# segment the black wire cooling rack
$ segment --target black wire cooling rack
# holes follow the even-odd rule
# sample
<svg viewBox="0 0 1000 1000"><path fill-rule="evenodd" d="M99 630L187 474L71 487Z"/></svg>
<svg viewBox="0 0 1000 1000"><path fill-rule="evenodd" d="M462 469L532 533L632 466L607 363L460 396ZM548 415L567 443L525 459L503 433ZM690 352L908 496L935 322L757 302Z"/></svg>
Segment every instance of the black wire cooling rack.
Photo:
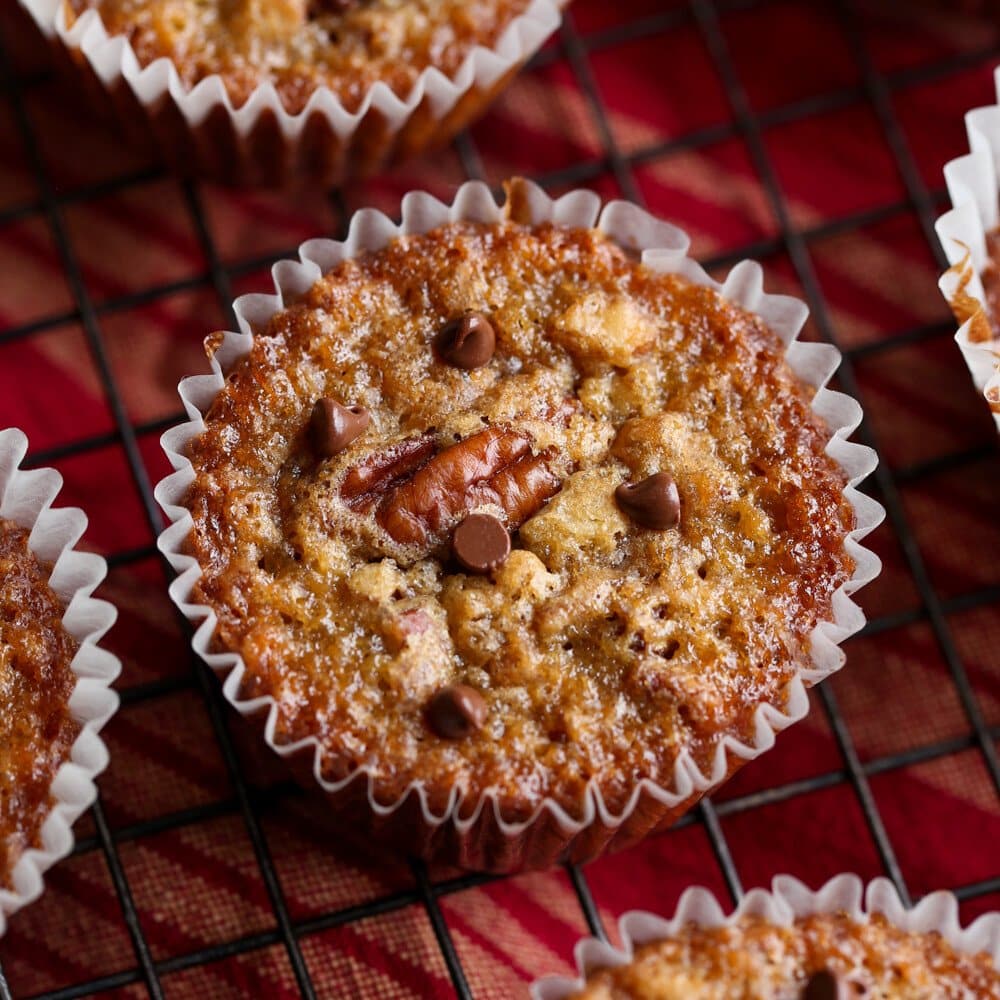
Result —
<svg viewBox="0 0 1000 1000"><path fill-rule="evenodd" d="M876 69L855 12L847 2L831 2L860 73L861 85L846 86L769 111L755 114L720 23L720 14L768 6L768 0L690 0L689 5L632 18L595 34L580 34L570 13L556 42L533 60L535 69L563 59L578 82L604 154L533 179L550 189L585 183L609 171L626 197L644 203L634 171L655 158L736 137L744 141L778 228L777 234L703 261L711 269L748 257L787 257L803 290L820 337L838 346L838 332L808 249L813 241L909 214L917 219L936 261L945 265L932 228L944 191L927 189L894 108L894 91L998 61L998 48L967 51L938 62L884 74ZM259 807L224 721L227 709L215 678L192 654L192 681L160 680L124 689L123 704L135 705L193 683L203 696L235 797L223 807L239 811L273 910L273 928L173 957L154 960L119 851L121 843L219 815L219 805L199 807L112 831L100 800L92 808L94 834L77 840L75 853L103 852L134 953L134 964L111 975L72 984L37 996L63 1000L139 984L153 997L164 996L163 976L274 945L284 946L302 997L318 995L300 945L309 935L415 904L424 905L457 996L473 996L439 901L450 894L492 881L496 877L470 874L435 883L420 862L411 863L415 888L297 922L291 918L259 815ZM744 885L719 818L757 809L845 782L853 790L885 871L905 901L912 899L870 780L878 775L971 749L979 751L996 795L1000 797L999 727L986 724L948 617L1000 602L1000 583L947 599L935 590L899 488L991 456L997 447L992 440L893 471L884 461L865 487L885 505L890 526L919 595L919 606L870 621L864 634L889 632L919 622L928 623L967 722L968 734L862 762L830 684L819 688L819 699L842 759L832 771L713 804L709 799L678 825L703 824L725 885L735 901ZM211 285L232 328L233 281L295 250L224 264L207 222L198 184L179 182L207 264L207 272L96 304L89 294L66 220L66 208L147 182L158 171L144 171L58 195L46 168L28 98L45 74L17 75L10 67L11 38L0 39L0 98L8 99L38 187L39 198L0 211L0 226L41 214L47 222L72 295L72 309L0 332L0 345L39 334L72 320L81 324L115 423L115 430L32 454L31 463L41 465L109 446L121 447L143 504L151 544L110 555L111 567L125 566L156 555L152 540L164 525L140 451L140 441L181 420L181 414L146 423L132 423L112 368L101 324L104 313L145 305L180 290ZM681 27L695 28L707 48L730 105L732 119L628 154L619 147L595 78L591 58L601 50ZM804 229L796 226L763 135L768 128L810 118L858 102L867 102L884 133L906 192L903 200ZM838 379L845 391L866 403L855 363L889 349L945 337L954 330L950 321L921 325L894 337L845 349ZM603 939L605 932L583 868L568 867L568 875L589 931ZM483 177L484 168L474 139L466 132L454 144L463 169L469 178ZM1000 890L1000 853L994 875L975 883L950 887L963 902ZM879 449L870 421L866 420L854 438ZM334 190L329 196L341 219L349 217L343 196ZM0 999L12 996L0 969Z"/></svg>

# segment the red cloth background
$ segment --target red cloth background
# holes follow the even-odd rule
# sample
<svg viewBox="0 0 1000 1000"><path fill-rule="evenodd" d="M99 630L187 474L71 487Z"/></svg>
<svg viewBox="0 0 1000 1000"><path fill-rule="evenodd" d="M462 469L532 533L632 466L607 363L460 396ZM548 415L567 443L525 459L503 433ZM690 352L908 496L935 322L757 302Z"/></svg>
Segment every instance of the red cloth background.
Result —
<svg viewBox="0 0 1000 1000"><path fill-rule="evenodd" d="M905 522L929 576L991 739L1000 739L1000 463L992 424L951 340L953 326L935 285L939 270L891 143L939 213L944 203L941 166L965 148L962 114L994 99L991 70L1000 52L996 17L864 11L852 20L837 3L718 3L722 33L795 227L806 233L809 260L840 345L853 353L862 399L881 452L898 483ZM61 502L82 505L91 517L87 543L115 558L105 593L122 611L109 642L123 658L125 706L105 731L113 760L101 783L101 801L165 994L174 997L296 996L295 982L203 697L151 548L154 536L127 461L8 87L0 90L0 422L28 432L35 460L58 466L67 481ZM233 294L268 288L267 265L310 236L338 231L345 213L370 203L395 213L401 193L418 186L447 196L465 176L457 151L429 157L341 193L264 194L180 184L67 103L62 88L40 71L30 36L17 24L4 31L23 102L117 386L152 483L166 472L158 435L178 414L176 380L205 366L201 338L226 322L210 277L220 266ZM770 289L802 292L765 187L695 10L662 0L577 0L572 33L554 41L539 66L522 75L472 132L472 160L494 184L514 172L537 176L556 192L573 176L608 197L632 193L691 233L698 256L727 266L744 254L762 259ZM828 685L865 771L910 892L974 885L987 889L962 905L964 918L1000 905L1000 799L978 750L894 524L872 536L886 569L861 600L879 630L848 644L848 667ZM447 997L454 993L409 866L345 844L317 797L299 791L226 713L316 992L323 997ZM787 871L815 884L844 869L872 878L883 869L821 700L814 695L814 712L716 797L721 827L745 888ZM137 959L90 815L78 824L79 852L48 874L45 897L16 917L0 949L0 963L17 997L136 969ZM489 882L439 896L447 924L475 997L521 997L535 975L570 969L572 944L586 927L568 875L559 871ZM698 882L727 893L704 826L694 823L583 869L608 928L630 907L669 911L685 886ZM880 118L861 71L866 57L887 84L898 135ZM357 923L316 917L384 899L383 912ZM230 939L242 942L239 956L198 965L199 951ZM145 996L145 987L134 981L105 996ZM590 93L607 108L607 137ZM208 231L200 232L191 211L200 204ZM860 54L848 28L860 27Z"/></svg>

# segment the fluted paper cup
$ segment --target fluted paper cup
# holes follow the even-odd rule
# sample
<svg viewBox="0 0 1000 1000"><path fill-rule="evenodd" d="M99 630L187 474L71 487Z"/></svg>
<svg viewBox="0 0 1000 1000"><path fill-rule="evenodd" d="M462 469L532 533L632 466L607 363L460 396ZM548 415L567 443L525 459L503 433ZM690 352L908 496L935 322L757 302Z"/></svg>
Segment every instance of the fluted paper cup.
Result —
<svg viewBox="0 0 1000 1000"><path fill-rule="evenodd" d="M10 888L0 887L0 937L4 934L9 916L42 894L44 872L70 852L74 842L71 826L96 797L95 779L108 765L108 752L98 733L118 708L119 698L110 687L120 672L120 660L97 644L117 618L113 605L90 596L108 573L104 558L73 548L87 527L87 518L80 509L51 507L62 485L62 477L55 469L25 470L20 467L29 447L26 436L17 429L0 430L0 518L30 530L29 549L44 566L52 568L48 583L66 609L61 623L80 646L70 666L77 679L69 704L71 714L81 727L67 759L58 769L51 785L52 806L41 826L39 842L25 849L13 867Z"/></svg>
<svg viewBox="0 0 1000 1000"><path fill-rule="evenodd" d="M676 936L690 925L711 928L730 926L747 916L756 916L778 926L789 927L799 918L822 914L842 914L855 922L866 923L874 913L882 915L890 924L908 933L938 933L957 951L969 954L985 953L1000 968L1000 913L984 914L964 929L959 922L958 902L952 893L940 890L925 897L913 908L905 907L889 879L878 878L865 885L856 874L840 874L814 892L794 877L782 874L773 878L771 891L757 888L747 893L728 917L708 888L692 887L683 892L673 916L668 919L642 911L627 912L619 922L621 949L594 938L581 939L573 950L578 977L546 977L534 983L530 1000L563 1000L584 988L587 975L596 970L629 964L637 947Z"/></svg>
<svg viewBox="0 0 1000 1000"><path fill-rule="evenodd" d="M83 84L89 101L109 112L136 138L153 144L163 159L179 172L205 175L226 183L275 186L303 178L322 183L339 183L349 178L366 176L432 145L442 145L477 115L558 27L566 0L535 0L509 24L493 48L476 45L451 77L431 66L420 73L408 94L398 96L385 82L375 82L356 109L350 110L331 88L318 85L301 112L288 112L271 81L259 84L242 104L235 107L220 75L211 75L187 88L170 59L160 58L143 67L127 37L109 34L97 10L90 9L74 20L68 17L65 0L18 0L44 34L53 42L61 64Z"/></svg>
<svg viewBox="0 0 1000 1000"><path fill-rule="evenodd" d="M970 111L965 118L971 152L948 163L944 171L952 208L937 221L936 230L942 247L951 266L940 279L939 286L961 325L956 335L956 341L968 366L976 387L985 397L1000 432L1000 330L996 328L1000 316L991 323L981 276L989 260L986 241L987 235L1000 227L1000 70L999 66L994 74L999 103Z"/></svg>
<svg viewBox="0 0 1000 1000"><path fill-rule="evenodd" d="M841 357L832 346L797 342L808 309L796 299L763 293L761 268L751 261L737 265L723 285L716 284L688 255L687 235L627 202L613 201L604 206L593 192L578 190L553 201L536 185L519 184L516 206L498 207L486 185L472 181L462 186L449 206L424 193L410 193L403 199L400 225L375 210L362 210L353 217L345 243L316 239L300 246L299 261L280 261L272 270L276 294L243 296L234 303L240 331L224 334L211 362L211 374L182 380L179 390L189 421L163 434L162 444L175 471L157 486L156 496L171 522L158 543L178 575L169 592L185 616L195 625L194 648L223 677L225 696L241 714L262 720L265 741L278 753L305 766L337 805L351 815L351 828L363 825L412 853L474 869L498 871L545 867L566 859L582 860L625 846L655 830L665 828L746 762L772 747L777 733L808 714L807 688L839 669L845 660L839 644L862 628L866 618L851 596L880 572L880 561L859 543L884 518L883 508L854 487L876 467L875 452L846 440L863 416L856 400L825 388ZM588 787L577 818L547 798L528 819L515 822L504 816L492 791L472 804L455 790L444 813L433 813L421 783L412 783L397 801L386 804L368 770L361 768L339 782L324 779L321 753L315 738L284 745L276 740L277 706L268 696L248 699L242 695L245 666L240 656L215 644L216 616L210 608L192 602L192 592L202 570L184 548L193 521L184 501L195 472L186 456L187 444L205 429L203 417L226 382L224 374L249 351L255 335L286 302L296 299L340 261L381 248L398 235L421 233L453 221L498 222L512 215L520 222L596 228L638 254L653 271L681 274L762 317L784 342L788 362L804 383L817 388L812 407L831 429L826 452L842 467L849 482L845 494L855 511L856 524L844 544L855 565L854 575L833 594L831 619L813 629L808 659L774 704L758 705L752 741L720 738L710 770L702 771L686 751L679 755L670 784L638 781L624 811L613 814L592 782Z"/></svg>

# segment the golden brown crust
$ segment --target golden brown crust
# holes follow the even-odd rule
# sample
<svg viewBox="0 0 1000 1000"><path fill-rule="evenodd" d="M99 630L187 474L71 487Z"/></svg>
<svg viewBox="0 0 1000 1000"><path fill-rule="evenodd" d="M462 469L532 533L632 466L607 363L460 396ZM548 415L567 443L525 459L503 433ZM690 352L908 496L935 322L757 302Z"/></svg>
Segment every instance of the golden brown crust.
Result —
<svg viewBox="0 0 1000 1000"><path fill-rule="evenodd" d="M406 98L420 73L432 66L452 77L475 46L494 47L509 24L526 10L531 0L361 0L341 11L336 3L306 0L64 0L70 21L87 9L97 9L109 33L127 35L143 66L163 56L173 61L183 82L190 88L209 75L220 74L233 103L240 107L260 83L273 82L287 111L300 113L317 87L330 87L349 111L356 111L373 84L382 80L400 97Z"/></svg>
<svg viewBox="0 0 1000 1000"><path fill-rule="evenodd" d="M70 749L80 729L69 713L68 702L77 681L70 666L78 646L62 625L64 608L48 584L48 574L27 547L29 532L0 518L0 703L5 707L0 715L0 887L9 887L11 871L25 849L38 844L39 830L51 806L50 786L58 768L68 759Z"/></svg>
<svg viewBox="0 0 1000 1000"><path fill-rule="evenodd" d="M857 1000L987 1000L1000 998L1000 975L987 954L969 955L957 952L938 933L910 934L888 923L882 915L875 915L866 923L859 923L842 914L826 914L800 918L792 927L778 927L756 917L745 917L730 926L710 929L690 926L671 939L639 947L632 963L615 969L598 971L588 977L586 989L572 995L572 1000L798 1000L809 976L825 968L841 977Z"/></svg>
<svg viewBox="0 0 1000 1000"><path fill-rule="evenodd" d="M823 452L827 433L808 408L809 393L788 370L778 339L762 322L681 278L654 275L597 232L542 226L456 224L341 265L275 319L231 373L188 452L197 474L187 499L195 524L187 545L204 570L194 597L216 609L219 647L239 650L247 666L243 695L270 695L278 702L278 741L318 736L331 780L368 766L380 798L390 802L418 779L439 813L456 785L473 798L492 787L509 818L526 818L547 795L577 815L587 781L595 780L612 812L622 810L640 777L671 786L677 754L685 750L708 770L721 735L752 739L753 714L761 702L780 703L786 683L807 660L807 637L818 620L829 618L831 594L853 571L842 544L854 520L841 471ZM463 574L449 558L448 538L459 518L479 504L514 527L527 510L508 561L492 575ZM632 524L614 503L615 487L663 468L677 480L682 506L680 529L654 532ZM497 333L491 362L468 373L439 362L430 345L443 325L473 308L488 311ZM456 682L479 690L489 706L484 729L461 741L438 739L427 728L424 707L437 689ZM369 409L371 424L340 455L318 461L306 434L312 408L321 396ZM531 453L562 486L540 509L506 499L513 489L501 476ZM432 518L407 479L451 491ZM418 530L386 530L419 510ZM548 483L524 476L518 488Z"/></svg>

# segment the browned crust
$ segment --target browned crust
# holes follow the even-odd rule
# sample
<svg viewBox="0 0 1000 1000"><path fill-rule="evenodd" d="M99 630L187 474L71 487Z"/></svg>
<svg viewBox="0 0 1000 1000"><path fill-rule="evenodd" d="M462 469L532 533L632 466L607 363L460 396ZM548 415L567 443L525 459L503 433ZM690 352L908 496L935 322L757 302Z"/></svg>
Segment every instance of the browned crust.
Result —
<svg viewBox="0 0 1000 1000"><path fill-rule="evenodd" d="M58 769L67 759L80 728L67 707L76 679L70 666L79 646L62 625L64 608L48 584L48 571L40 565L28 548L29 532L0 518L0 702L5 707L0 715L0 886L9 887L11 871L25 849L38 844L40 828L51 806L50 786Z"/></svg>

